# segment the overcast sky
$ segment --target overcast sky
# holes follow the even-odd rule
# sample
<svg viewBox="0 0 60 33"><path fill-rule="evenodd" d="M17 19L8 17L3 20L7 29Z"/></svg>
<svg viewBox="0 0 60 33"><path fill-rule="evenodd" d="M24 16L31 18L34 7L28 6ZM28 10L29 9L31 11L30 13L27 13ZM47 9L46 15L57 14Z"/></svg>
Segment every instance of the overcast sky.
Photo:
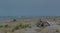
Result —
<svg viewBox="0 0 60 33"><path fill-rule="evenodd" d="M60 0L0 0L0 16L60 16Z"/></svg>

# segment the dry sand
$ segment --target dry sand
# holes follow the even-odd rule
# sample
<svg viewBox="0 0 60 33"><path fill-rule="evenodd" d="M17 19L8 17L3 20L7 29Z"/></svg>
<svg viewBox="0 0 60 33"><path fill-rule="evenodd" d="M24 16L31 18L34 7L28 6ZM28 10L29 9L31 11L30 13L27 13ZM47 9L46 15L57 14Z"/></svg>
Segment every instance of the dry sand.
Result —
<svg viewBox="0 0 60 33"><path fill-rule="evenodd" d="M9 27L7 28L2 27L4 28L0 28L1 31L0 32L5 33L5 30L11 30L17 26L18 25L22 23L25 24L30 24L31 26L31 28L27 28L15 30L13 33L15 32L16 33L56 33L56 29L60 29L60 27L60 25L56 25L60 22L51 21L47 20L48 22L51 26L45 27L46 28L41 28L36 26L36 23L40 21L38 19L40 18L36 19L38 18L35 18L31 19L16 19L15 23L14 21L13 23L13 19L10 19L0 20L0 25L4 25L3 26L7 24L8 24ZM7 31L8 33L12 33L13 32ZM60 30L59 31L58 33L60 33ZM43 18L42 20L44 20Z"/></svg>

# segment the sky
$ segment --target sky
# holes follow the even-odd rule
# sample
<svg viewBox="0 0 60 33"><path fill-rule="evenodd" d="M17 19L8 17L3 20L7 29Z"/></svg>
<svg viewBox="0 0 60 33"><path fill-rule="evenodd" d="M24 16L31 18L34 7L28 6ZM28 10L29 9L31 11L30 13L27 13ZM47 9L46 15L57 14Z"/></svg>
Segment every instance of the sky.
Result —
<svg viewBox="0 0 60 33"><path fill-rule="evenodd" d="M60 0L0 0L0 16L60 16Z"/></svg>

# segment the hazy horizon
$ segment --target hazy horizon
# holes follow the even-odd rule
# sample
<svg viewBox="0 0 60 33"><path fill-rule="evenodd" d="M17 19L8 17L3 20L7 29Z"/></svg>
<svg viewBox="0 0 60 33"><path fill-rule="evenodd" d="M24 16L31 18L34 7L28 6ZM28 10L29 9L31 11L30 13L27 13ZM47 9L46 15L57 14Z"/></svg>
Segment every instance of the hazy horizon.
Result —
<svg viewBox="0 0 60 33"><path fill-rule="evenodd" d="M0 16L60 16L60 0L0 0Z"/></svg>

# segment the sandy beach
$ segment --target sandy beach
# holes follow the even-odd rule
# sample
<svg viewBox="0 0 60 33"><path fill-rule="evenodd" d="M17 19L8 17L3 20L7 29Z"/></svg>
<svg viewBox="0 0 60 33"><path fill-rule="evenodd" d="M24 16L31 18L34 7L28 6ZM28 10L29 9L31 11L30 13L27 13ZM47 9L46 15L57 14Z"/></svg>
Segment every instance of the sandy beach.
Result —
<svg viewBox="0 0 60 33"><path fill-rule="evenodd" d="M52 31L53 31L52 33L56 31L53 31L54 29L53 28L55 28L57 26L57 28L56 29L58 29L60 25L59 25L60 22L59 19L56 18L55 19L51 17L51 18L48 19L48 18L45 18L45 17L44 18L15 18L15 19L0 19L0 32L2 32L2 33L14 33L15 32L15 33L41 33L44 32L45 33L45 32L49 32L46 29L50 29L50 26L51 26L51 28L53 29ZM41 21L39 19L41 19L42 22L41 23L44 23L44 25L43 26L45 26L45 27L40 26L41 24L39 23L40 24L38 28L36 24ZM47 24L47 27L45 22L49 23L49 25ZM49 26L49 25L51 25ZM55 25L57 25L55 26ZM49 31L51 31L49 30ZM59 18L59 17L58 17ZM52 18L52 19L51 18ZM54 26L54 27L53 26ZM60 31L60 30L59 30ZM60 33L60 32L59 33Z"/></svg>

